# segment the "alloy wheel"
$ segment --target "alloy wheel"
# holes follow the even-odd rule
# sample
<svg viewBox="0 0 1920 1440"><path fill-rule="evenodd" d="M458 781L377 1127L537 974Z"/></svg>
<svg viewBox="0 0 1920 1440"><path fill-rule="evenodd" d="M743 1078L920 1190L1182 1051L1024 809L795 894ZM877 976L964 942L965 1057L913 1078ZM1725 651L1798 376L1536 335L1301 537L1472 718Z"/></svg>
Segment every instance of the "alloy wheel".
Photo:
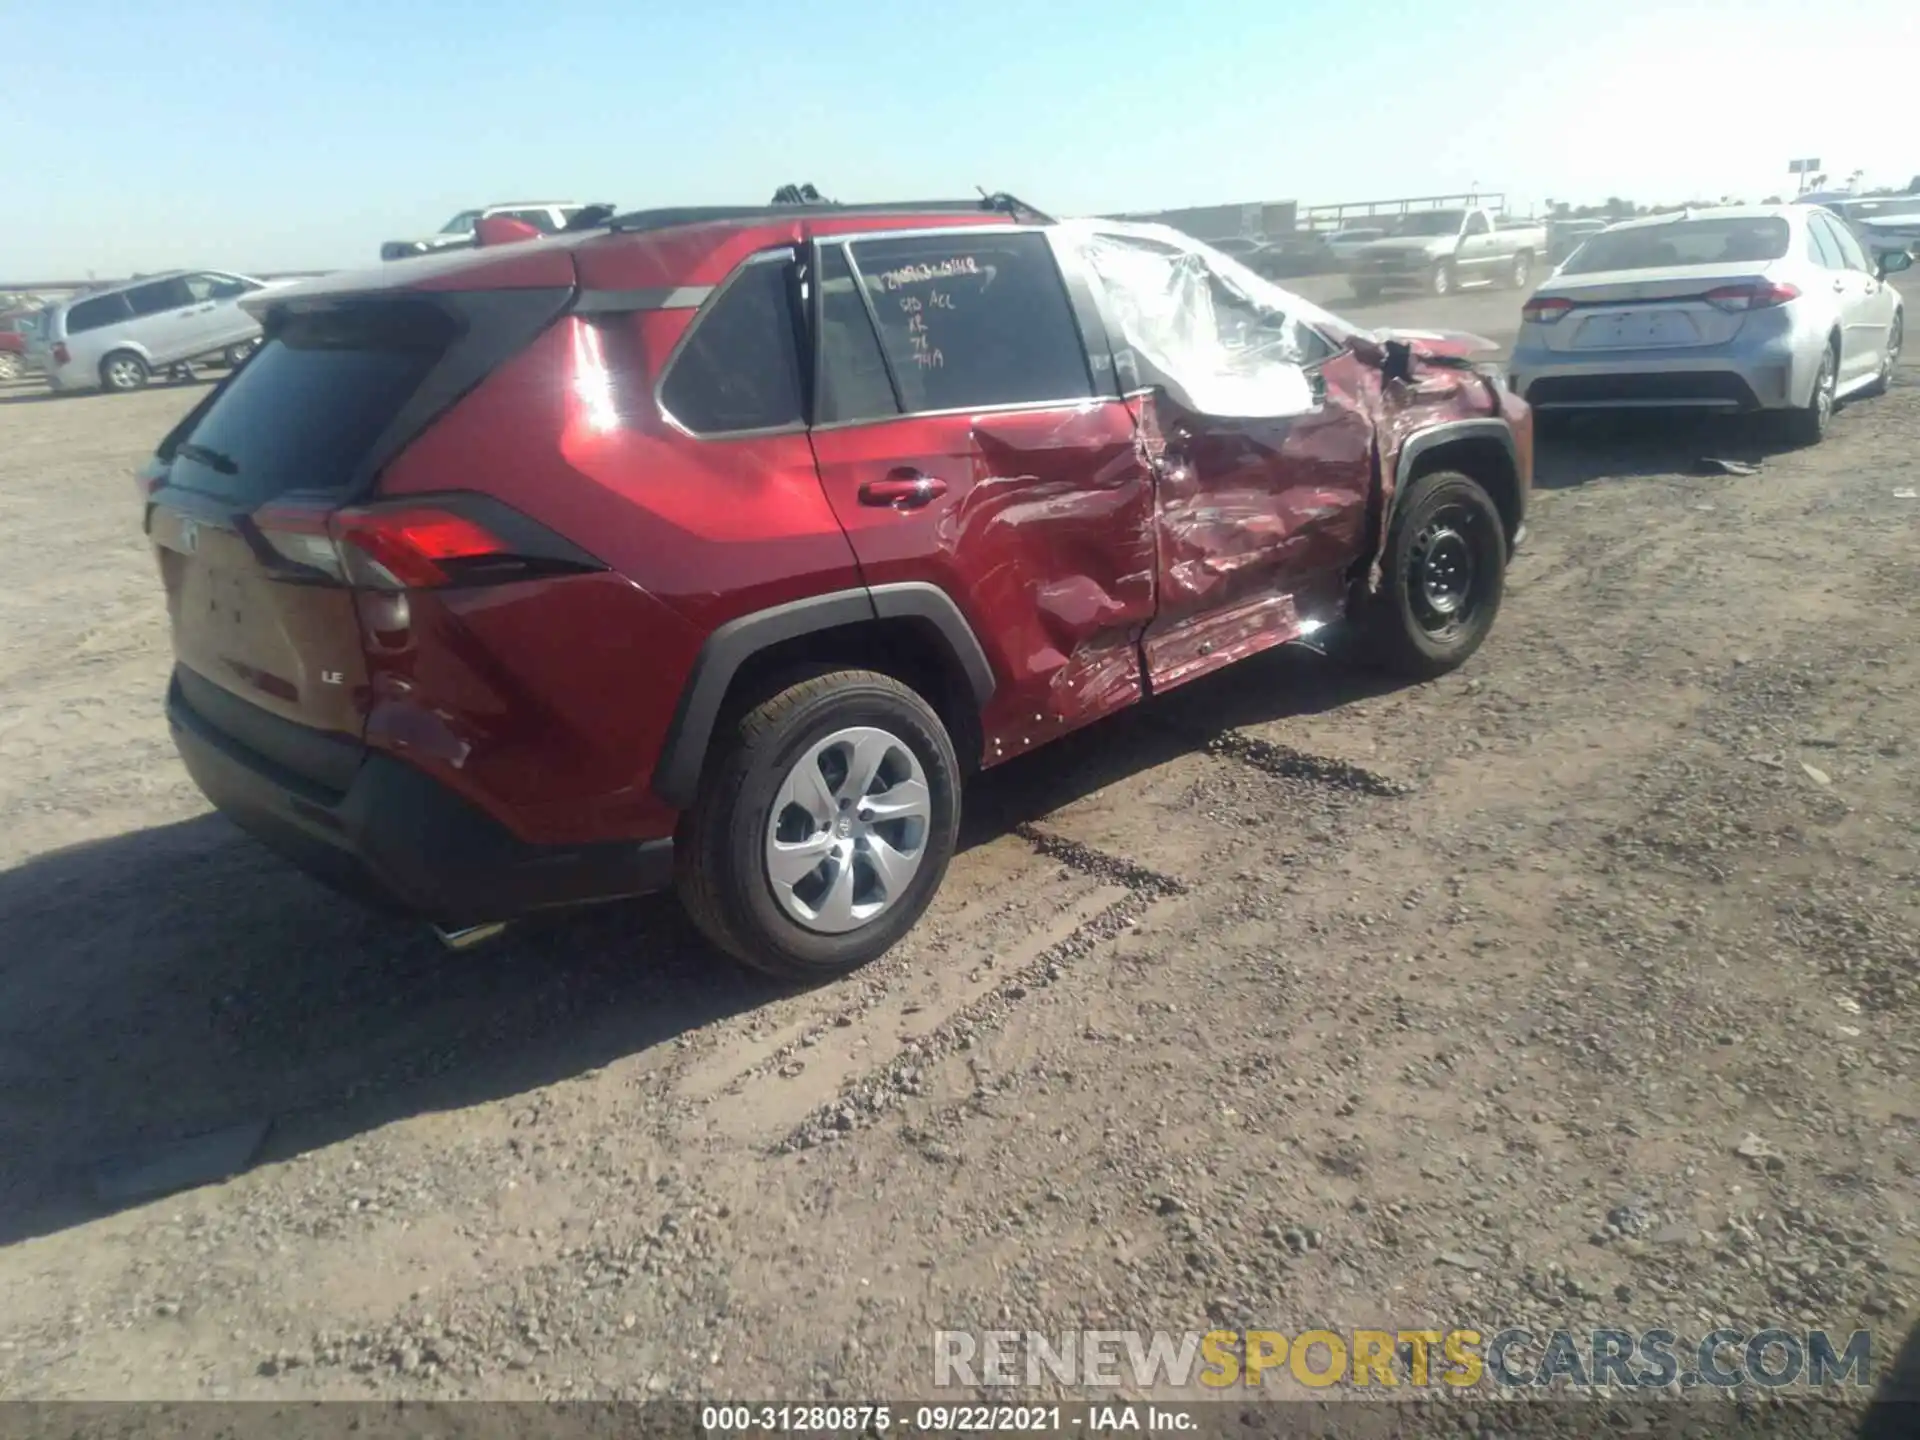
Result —
<svg viewBox="0 0 1920 1440"><path fill-rule="evenodd" d="M118 390L131 390L139 387L145 379L145 372L139 361L133 357L121 355L112 357L105 366L106 379L111 387Z"/></svg>
<svg viewBox="0 0 1920 1440"><path fill-rule="evenodd" d="M1820 428L1824 429L1831 418L1835 409L1837 388L1837 369L1831 348L1824 351L1819 373L1816 380L1814 402Z"/></svg>

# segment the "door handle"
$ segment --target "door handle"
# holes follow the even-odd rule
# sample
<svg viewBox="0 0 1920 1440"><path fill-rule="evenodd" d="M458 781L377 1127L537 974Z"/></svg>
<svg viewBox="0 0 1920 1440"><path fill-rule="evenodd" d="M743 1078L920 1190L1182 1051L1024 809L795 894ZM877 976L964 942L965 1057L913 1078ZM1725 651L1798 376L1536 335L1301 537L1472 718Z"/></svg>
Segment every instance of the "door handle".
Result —
<svg viewBox="0 0 1920 1440"><path fill-rule="evenodd" d="M906 467L891 471L885 478L866 482L859 487L858 498L862 505L900 509L919 508L946 494L949 485L943 480Z"/></svg>

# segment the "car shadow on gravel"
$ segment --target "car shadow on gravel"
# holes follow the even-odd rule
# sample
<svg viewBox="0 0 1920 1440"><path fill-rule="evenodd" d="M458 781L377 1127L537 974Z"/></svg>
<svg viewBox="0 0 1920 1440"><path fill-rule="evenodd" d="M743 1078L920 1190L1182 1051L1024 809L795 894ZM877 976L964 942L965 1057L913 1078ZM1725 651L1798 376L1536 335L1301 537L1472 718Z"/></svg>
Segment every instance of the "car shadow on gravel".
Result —
<svg viewBox="0 0 1920 1440"><path fill-rule="evenodd" d="M0 388L0 406L35 404L66 400L70 401L88 397L111 399L118 398L97 390L78 390L58 391L39 386L30 388ZM154 380L142 390L181 389L204 387L211 384L223 375L222 371L201 372L188 380ZM32 382L21 382L31 387Z"/></svg>
<svg viewBox="0 0 1920 1440"><path fill-rule="evenodd" d="M1769 461L1794 449L1768 417L1648 412L1582 414L1563 420L1536 438L1534 488L1542 490L1571 489L1597 480L1728 472L1710 465L1713 460L1762 467Z"/></svg>
<svg viewBox="0 0 1920 1440"><path fill-rule="evenodd" d="M775 997L780 989L716 958L669 901L630 902L527 923L491 944L455 954L420 927L370 913L315 884L218 817L210 815L50 853L0 875L0 1198L0 1245L65 1228L149 1198L130 1192L125 1177L177 1165L181 1142L271 1124L252 1164L287 1159L416 1114L461 1108L569 1079ZM203 1158L216 1169L249 1163L244 1141L237 1156Z"/></svg>
<svg viewBox="0 0 1920 1440"><path fill-rule="evenodd" d="M789 992L715 955L668 898L624 902L525 923L484 947L448 952L422 928L371 913L313 883L217 816L207 815L52 852L0 874L0 1245L53 1232L246 1167L293 1158L414 1115L483 1104L577 1077ZM982 776L970 787L962 843L968 849L1107 785L1175 759L1227 729L1335 707L1388 686L1304 651L1283 650L1256 657Z"/></svg>
<svg viewBox="0 0 1920 1440"><path fill-rule="evenodd" d="M1403 689L1408 682L1346 664L1301 645L1292 645L1264 652L1060 739L1032 755L1013 760L982 775L968 791L961 844L984 843L1023 823L1043 822L1048 814L1110 785L1187 755L1231 730L1340 709L1350 703Z"/></svg>

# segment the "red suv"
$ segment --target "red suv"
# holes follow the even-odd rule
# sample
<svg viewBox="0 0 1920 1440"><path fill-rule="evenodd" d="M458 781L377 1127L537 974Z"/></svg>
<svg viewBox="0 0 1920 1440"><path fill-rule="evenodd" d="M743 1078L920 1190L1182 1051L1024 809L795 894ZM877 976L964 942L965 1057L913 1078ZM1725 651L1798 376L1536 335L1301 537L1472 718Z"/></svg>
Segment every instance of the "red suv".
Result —
<svg viewBox="0 0 1920 1440"><path fill-rule="evenodd" d="M265 343L174 429L141 475L147 526L166 588L177 662L166 703L179 752L202 791L227 816L335 887L431 921L454 943L535 909L676 888L702 931L740 960L787 977L841 973L886 951L929 904L953 853L964 775L1258 651L1349 620L1375 658L1419 677L1459 665L1488 633L1524 519L1533 452L1527 407L1444 339L1360 332L1170 229L1043 218L999 196L983 203L644 211L577 234L397 262L261 294Z"/></svg>

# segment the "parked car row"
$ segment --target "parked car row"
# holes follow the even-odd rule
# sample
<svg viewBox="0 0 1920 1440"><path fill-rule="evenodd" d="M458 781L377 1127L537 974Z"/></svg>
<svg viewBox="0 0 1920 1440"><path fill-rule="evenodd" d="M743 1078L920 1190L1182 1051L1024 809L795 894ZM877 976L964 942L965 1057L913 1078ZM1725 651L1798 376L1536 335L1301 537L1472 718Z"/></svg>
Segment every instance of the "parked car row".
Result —
<svg viewBox="0 0 1920 1440"><path fill-rule="evenodd" d="M1336 231L1299 230L1280 236L1231 237L1207 241L1216 249L1235 258L1266 278L1281 279L1347 271L1365 246L1388 235L1386 226L1350 227Z"/></svg>
<svg viewBox="0 0 1920 1440"><path fill-rule="evenodd" d="M32 368L26 353L27 337L37 323L36 312L15 312L0 316L0 382L19 378Z"/></svg>
<svg viewBox="0 0 1920 1440"><path fill-rule="evenodd" d="M1903 249L1911 253L1920 249L1920 194L1910 194L1822 200L1821 206L1837 215L1848 224L1869 248L1876 251Z"/></svg>
<svg viewBox="0 0 1920 1440"><path fill-rule="evenodd" d="M422 237L384 242L380 250L382 260L395 260L452 249L471 248L475 245L482 220L502 219L518 222L541 234L552 234L563 230L581 213L595 207L583 202L538 202L516 201L496 204L459 212L437 231Z"/></svg>
<svg viewBox="0 0 1920 1440"><path fill-rule="evenodd" d="M1710 208L1647 217L1613 225L1588 238L1527 301L1510 365L1510 384L1546 421L1571 411L1632 408L1687 409L1777 413L1795 441L1819 441L1840 401L1883 392L1892 381L1903 345L1903 299L1888 277L1912 266L1911 253L1897 245L1871 250L1840 217L1824 207L1793 204Z"/></svg>

